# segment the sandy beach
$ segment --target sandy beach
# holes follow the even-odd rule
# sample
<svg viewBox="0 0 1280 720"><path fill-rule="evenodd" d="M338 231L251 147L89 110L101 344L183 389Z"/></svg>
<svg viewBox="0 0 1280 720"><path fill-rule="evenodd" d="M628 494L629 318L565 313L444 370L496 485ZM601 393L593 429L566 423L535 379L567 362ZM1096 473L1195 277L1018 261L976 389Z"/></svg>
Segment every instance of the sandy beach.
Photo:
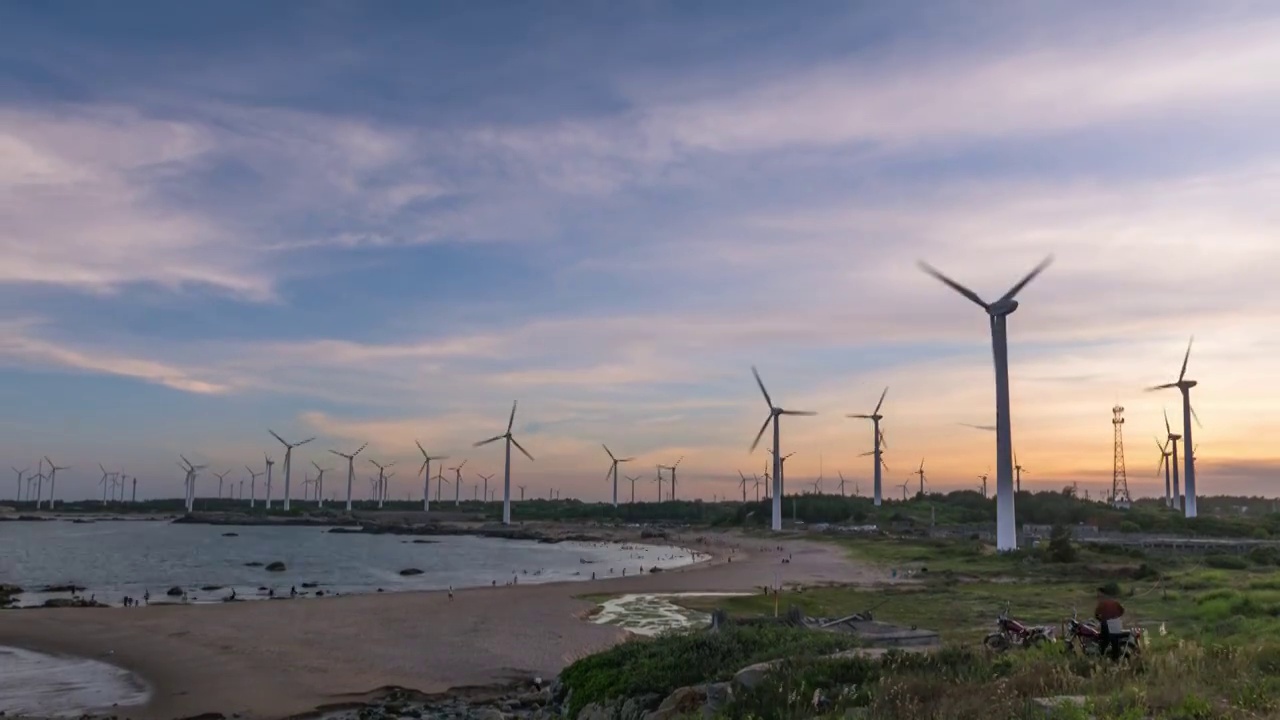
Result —
<svg viewBox="0 0 1280 720"><path fill-rule="evenodd" d="M757 591L780 580L783 584L866 583L889 581L882 572L853 564L834 546L797 540L771 541L731 534L691 533L664 541L714 555L712 560L674 571L591 581L456 590L452 600L444 592L410 592L197 606L156 606L133 608L24 610L0 612L0 643L39 651L72 654L111 662L139 674L154 688L150 704L125 713L128 717L165 719L214 712L251 718L277 718L307 712L323 705L355 701L386 685L427 692L498 683L535 676L550 677L579 657L608 647L626 637L620 628L584 621L593 604L576 598L586 594Z"/></svg>

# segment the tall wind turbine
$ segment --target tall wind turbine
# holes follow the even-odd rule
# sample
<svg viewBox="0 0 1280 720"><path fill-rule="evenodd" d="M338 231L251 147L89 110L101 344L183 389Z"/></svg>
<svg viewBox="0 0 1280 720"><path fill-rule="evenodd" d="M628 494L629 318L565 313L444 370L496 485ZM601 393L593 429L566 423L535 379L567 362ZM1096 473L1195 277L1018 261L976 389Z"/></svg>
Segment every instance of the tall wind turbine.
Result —
<svg viewBox="0 0 1280 720"><path fill-rule="evenodd" d="M606 474L606 480L612 474L612 501L615 508L618 506L618 465L622 463L629 462L635 459L634 457L616 458L606 445L602 444L602 446L610 458L611 462L610 470Z"/></svg>
<svg viewBox="0 0 1280 720"><path fill-rule="evenodd" d="M757 435L751 446L750 451L754 451L764 433L772 422L773 428L773 445L774 453L773 476L773 493L771 526L773 531L782 531L782 494L781 489L782 462L780 450L780 415L814 416L817 412L788 410L779 407L774 404L764 385L756 368L752 367L753 374L769 408L769 414Z"/></svg>
<svg viewBox="0 0 1280 720"><path fill-rule="evenodd" d="M21 502L22 496L22 485L23 475L29 472L29 467L19 471L16 467L11 466L11 468L17 475L17 493L15 497L15 502Z"/></svg>
<svg viewBox="0 0 1280 720"><path fill-rule="evenodd" d="M48 476L50 481L49 510L54 509L55 503L56 479L56 471L69 469L69 466L56 466L52 460L45 456L44 460L49 464L50 472Z"/></svg>
<svg viewBox="0 0 1280 720"><path fill-rule="evenodd" d="M379 469L376 494L378 508L382 508L386 494L386 484L387 482L386 469L394 466L394 462L384 465L370 458L369 461Z"/></svg>
<svg viewBox="0 0 1280 720"><path fill-rule="evenodd" d="M283 508L286 512L290 510L291 490L290 486L291 476L291 454L293 449L297 447L308 443L314 440L314 436L292 444L286 441L273 431L268 428L268 432L280 442L285 448L285 453L283 461L284 482L285 480L284 493Z"/></svg>
<svg viewBox="0 0 1280 720"><path fill-rule="evenodd" d="M250 509L256 506L256 478L264 474L264 473L254 471L253 469L246 465L245 468L250 475ZM243 499L243 492L241 492L241 499Z"/></svg>
<svg viewBox="0 0 1280 720"><path fill-rule="evenodd" d="M670 478L670 495L669 500L675 501L677 467L683 459L682 455L672 466L660 466L660 467L671 471Z"/></svg>
<svg viewBox="0 0 1280 720"><path fill-rule="evenodd" d="M275 462L268 454L264 453L264 460L266 469L265 508L270 511L271 504L272 478L273 478L272 469Z"/></svg>
<svg viewBox="0 0 1280 720"><path fill-rule="evenodd" d="M506 440L504 475L503 525L510 525L510 484L511 448L512 444L532 462L534 458L515 440L512 431L517 405L514 401L506 433L475 443L476 448L502 439Z"/></svg>
<svg viewBox="0 0 1280 720"><path fill-rule="evenodd" d="M1052 263L1050 255L994 303L986 303L976 293L944 275L927 263L919 262L921 269L984 309L990 319L995 372L997 444L997 549L1003 552L1017 549L1017 533L1014 490L1007 338L1007 319L1018 307L1016 296L1022 289Z"/></svg>
<svg viewBox="0 0 1280 720"><path fill-rule="evenodd" d="M1165 501L1166 507L1172 507L1173 503L1173 499L1170 473L1171 465L1169 461L1173 453L1169 449L1169 441L1161 443L1158 437L1155 440L1160 451L1161 455L1156 474L1158 478L1163 470L1165 478Z"/></svg>
<svg viewBox="0 0 1280 720"><path fill-rule="evenodd" d="M1190 389L1198 384L1196 380L1189 380L1185 378L1190 353L1194 337L1188 345L1177 381L1147 388L1147 392L1176 387L1181 392L1183 400L1183 424L1185 496L1185 517L1192 518L1197 516L1197 502L1195 478L1194 453L1195 448L1192 437L1192 417L1199 425L1199 421L1191 404L1189 395Z"/></svg>
<svg viewBox="0 0 1280 720"><path fill-rule="evenodd" d="M845 417L857 419L869 419L873 421L874 457L874 504L877 506L881 505L882 495L882 477L881 473L882 465L883 436L880 427L880 422L883 418L879 412L887 394L888 386L882 393L878 402L871 414L850 414Z"/></svg>
<svg viewBox="0 0 1280 720"><path fill-rule="evenodd" d="M467 461L465 458L459 465L453 468L449 468L455 473L454 488L455 486L455 506L460 506L460 490L463 484L461 472Z"/></svg>
<svg viewBox="0 0 1280 720"><path fill-rule="evenodd" d="M925 496L925 491L926 475L924 469L924 460L923 456L918 470L913 473L919 477L919 493L922 498Z"/></svg>
<svg viewBox="0 0 1280 720"><path fill-rule="evenodd" d="M424 462L420 468L424 480L423 493L423 508L424 512L430 510L430 481L431 477L430 470L430 464L432 460L444 460L449 456L430 456L420 443L416 440L414 441L424 458ZM439 500L439 495L436 499Z"/></svg>
<svg viewBox="0 0 1280 720"><path fill-rule="evenodd" d="M352 510L352 486L354 478L354 458L362 452L367 447L368 443L366 442L353 452L349 454L330 449L329 451L333 454L348 460L348 469L347 488L346 503L345 508L348 513Z"/></svg>
<svg viewBox="0 0 1280 720"><path fill-rule="evenodd" d="M323 484L324 474L332 468L324 468L320 466L313 460L312 465L317 469L318 473L316 480L316 486L317 492L316 496L317 500L317 507L323 507Z"/></svg>

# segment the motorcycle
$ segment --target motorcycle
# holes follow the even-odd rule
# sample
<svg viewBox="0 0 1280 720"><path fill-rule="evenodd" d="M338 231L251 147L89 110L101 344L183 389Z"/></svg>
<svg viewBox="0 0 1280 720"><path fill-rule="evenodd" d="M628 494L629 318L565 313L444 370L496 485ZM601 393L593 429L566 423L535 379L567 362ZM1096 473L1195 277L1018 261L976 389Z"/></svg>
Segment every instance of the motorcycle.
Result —
<svg viewBox="0 0 1280 720"><path fill-rule="evenodd" d="M1099 626L1091 622L1078 620L1078 612L1073 610L1073 616L1067 621L1065 642L1068 652L1074 652L1078 649L1086 656L1104 657L1108 652ZM1118 638L1121 658L1128 658L1140 654L1143 631L1139 626L1122 631Z"/></svg>
<svg viewBox="0 0 1280 720"><path fill-rule="evenodd" d="M985 636L983 644L987 649L997 652L1003 652L1015 646L1026 648L1038 646L1047 642L1054 642L1054 628L1050 626L1029 626L1009 616L1009 606L1008 603L997 617L997 632Z"/></svg>

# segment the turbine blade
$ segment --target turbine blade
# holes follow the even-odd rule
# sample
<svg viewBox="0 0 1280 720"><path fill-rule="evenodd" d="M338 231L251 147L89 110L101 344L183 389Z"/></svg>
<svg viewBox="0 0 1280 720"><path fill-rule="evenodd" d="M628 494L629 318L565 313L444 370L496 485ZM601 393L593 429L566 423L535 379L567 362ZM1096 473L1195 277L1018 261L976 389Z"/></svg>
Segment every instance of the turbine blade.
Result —
<svg viewBox="0 0 1280 720"><path fill-rule="evenodd" d="M617 462L622 463L633 461L637 458L634 457L625 457L627 458L623 458L617 459Z"/></svg>
<svg viewBox="0 0 1280 720"><path fill-rule="evenodd" d="M874 451L869 451L862 453L860 453L860 456L867 456L874 455L875 451L873 450Z"/></svg>
<svg viewBox="0 0 1280 720"><path fill-rule="evenodd" d="M1053 261L1053 256L1049 255L1044 259L1020 281L1011 288L1001 299L1003 301L1011 300L1032 280L1047 268Z"/></svg>
<svg viewBox="0 0 1280 720"><path fill-rule="evenodd" d="M939 271L923 261L918 261L919 268L981 307L985 310L989 309L989 305L979 297L976 293L946 276Z"/></svg>
<svg viewBox="0 0 1280 720"><path fill-rule="evenodd" d="M1186 372L1189 359L1189 356L1194 339L1193 335L1189 341L1188 345L1181 368L1178 380L1180 382L1184 379Z"/></svg>
<svg viewBox="0 0 1280 720"><path fill-rule="evenodd" d="M751 445L749 452L753 452L758 445L763 435L768 428L770 421L774 419L772 411L764 423L761 427L757 435Z"/></svg>
<svg viewBox="0 0 1280 720"><path fill-rule="evenodd" d="M1161 385L1148 387L1144 390L1148 392L1177 387L1178 384L1176 383L1169 383Z"/></svg>
<svg viewBox="0 0 1280 720"><path fill-rule="evenodd" d="M1189 406L1192 416L1196 423L1198 427L1202 427L1202 425L1195 410L1194 406Z"/></svg>
<svg viewBox="0 0 1280 720"><path fill-rule="evenodd" d="M780 414L788 415L803 416L816 416L818 412L812 411L802 411L782 410Z"/></svg>
<svg viewBox="0 0 1280 720"><path fill-rule="evenodd" d="M336 455L344 457L346 457L346 456L339 452L331 449L330 448L329 452Z"/></svg>
<svg viewBox="0 0 1280 720"><path fill-rule="evenodd" d="M513 428L514 418L516 412L517 406L518 401L513 401L513 405L511 413L509 418L509 422L507 432L509 434Z"/></svg>
<svg viewBox="0 0 1280 720"><path fill-rule="evenodd" d="M764 385L756 367L752 365L752 372L763 395L771 410L774 406L770 397Z"/></svg>
<svg viewBox="0 0 1280 720"><path fill-rule="evenodd" d="M513 437L511 437L511 441L526 457L532 461L534 460L533 456L519 444L517 440Z"/></svg>
<svg viewBox="0 0 1280 720"><path fill-rule="evenodd" d="M888 387L886 387L882 393L873 413L877 415L881 407L887 394Z"/></svg>
<svg viewBox="0 0 1280 720"><path fill-rule="evenodd" d="M288 447L289 444L285 441L277 434L272 430L268 428L268 432L280 442Z"/></svg>
<svg viewBox="0 0 1280 720"><path fill-rule="evenodd" d="M491 443L504 438L508 436L504 435L500 435L484 440L474 443L473 447L479 447L486 444Z"/></svg>
<svg viewBox="0 0 1280 720"><path fill-rule="evenodd" d="M415 439L415 444L419 449L424 456L428 456L428 454L423 447L420 442Z"/></svg>
<svg viewBox="0 0 1280 720"><path fill-rule="evenodd" d="M1164 418L1166 429L1167 435L1172 435L1167 413L1167 407L1164 411Z"/></svg>
<svg viewBox="0 0 1280 720"><path fill-rule="evenodd" d="M616 459L611 452L607 447L607 445L602 444L602 446L605 451L611 459L612 460L616 460Z"/></svg>
<svg viewBox="0 0 1280 720"><path fill-rule="evenodd" d="M294 444L294 447L300 446L311 442L315 440L315 437L311 437L299 442Z"/></svg>
<svg viewBox="0 0 1280 720"><path fill-rule="evenodd" d="M849 414L845 417L853 419L870 419L872 416L865 414Z"/></svg>

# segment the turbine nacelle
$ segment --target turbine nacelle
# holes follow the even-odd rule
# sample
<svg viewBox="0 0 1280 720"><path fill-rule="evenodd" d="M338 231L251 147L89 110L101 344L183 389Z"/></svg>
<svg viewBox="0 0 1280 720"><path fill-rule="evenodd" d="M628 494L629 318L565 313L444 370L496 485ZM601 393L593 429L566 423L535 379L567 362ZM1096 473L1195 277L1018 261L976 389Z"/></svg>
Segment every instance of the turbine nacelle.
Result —
<svg viewBox="0 0 1280 720"><path fill-rule="evenodd" d="M1013 299L1001 299L987 306L987 313L993 317L1002 316L1006 316L1013 313L1018 308L1019 304L1017 300Z"/></svg>

